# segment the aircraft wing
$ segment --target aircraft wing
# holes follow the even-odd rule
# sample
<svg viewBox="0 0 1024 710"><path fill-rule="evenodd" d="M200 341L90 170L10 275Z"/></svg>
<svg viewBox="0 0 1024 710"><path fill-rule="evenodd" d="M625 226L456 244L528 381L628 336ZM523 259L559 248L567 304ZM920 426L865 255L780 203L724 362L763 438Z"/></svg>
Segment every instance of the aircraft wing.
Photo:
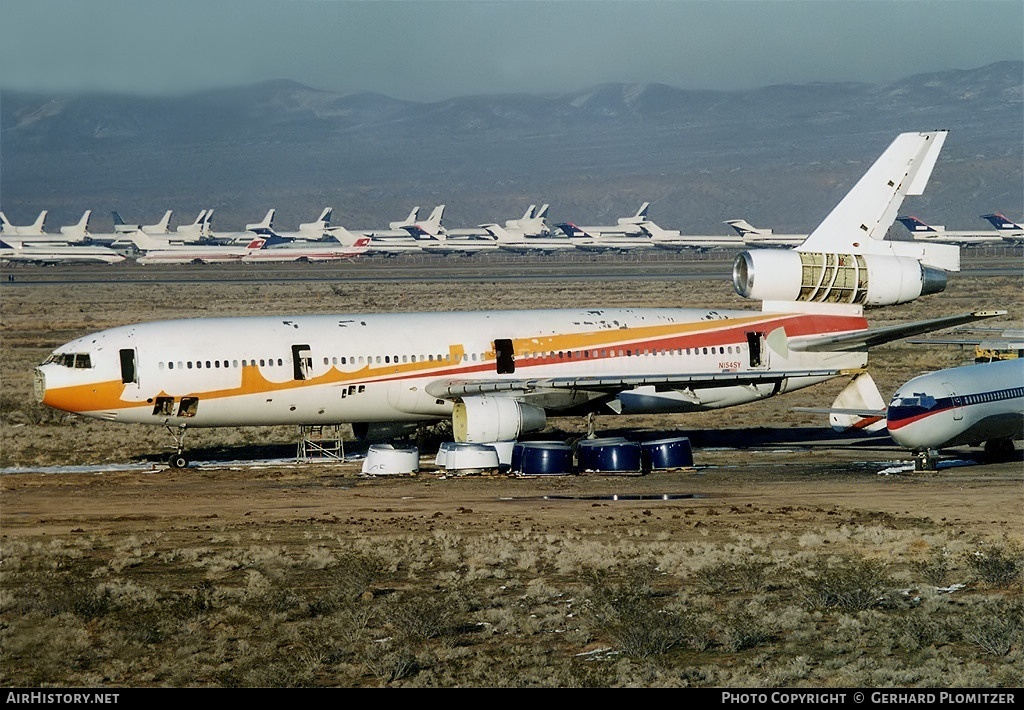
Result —
<svg viewBox="0 0 1024 710"><path fill-rule="evenodd" d="M809 352L834 351L852 351L861 350L911 336L985 319L1006 315L1007 311L976 311L922 321L906 323L843 334L799 337L790 338L788 344L789 350Z"/></svg>
<svg viewBox="0 0 1024 710"><path fill-rule="evenodd" d="M787 378L804 377L834 377L844 373L838 369L805 369L801 370L787 370L681 374L663 375L635 375L624 377L610 377L592 376L572 377L485 379L481 380L445 379L432 382L425 389L432 397L452 399L485 394L524 395L541 391L566 390L613 394L621 391L649 385L659 389L678 389L697 386L703 388L777 383Z"/></svg>

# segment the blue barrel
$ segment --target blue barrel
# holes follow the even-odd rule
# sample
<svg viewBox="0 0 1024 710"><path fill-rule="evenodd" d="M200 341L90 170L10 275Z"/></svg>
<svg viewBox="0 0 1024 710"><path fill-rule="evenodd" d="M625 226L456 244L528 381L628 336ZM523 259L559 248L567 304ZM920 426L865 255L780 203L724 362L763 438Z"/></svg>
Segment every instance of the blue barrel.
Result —
<svg viewBox="0 0 1024 710"><path fill-rule="evenodd" d="M567 475L573 473L572 448L561 442L537 442L519 442L513 447L511 472L523 475Z"/></svg>
<svg viewBox="0 0 1024 710"><path fill-rule="evenodd" d="M642 450L639 444L627 440L623 438L606 438L602 439L585 439L577 443L577 458L580 471L585 471L607 473L629 473L634 474L642 472Z"/></svg>
<svg viewBox="0 0 1024 710"><path fill-rule="evenodd" d="M693 468L693 460L692 449L689 439L685 437L676 437L644 442L641 445L643 453L643 465L645 470L660 470L680 468Z"/></svg>

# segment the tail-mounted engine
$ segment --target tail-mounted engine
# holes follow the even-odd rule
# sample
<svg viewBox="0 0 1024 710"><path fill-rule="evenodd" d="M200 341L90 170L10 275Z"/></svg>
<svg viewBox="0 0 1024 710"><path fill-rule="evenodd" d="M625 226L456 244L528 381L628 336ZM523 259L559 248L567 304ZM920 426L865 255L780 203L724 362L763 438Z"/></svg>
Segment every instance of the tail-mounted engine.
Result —
<svg viewBox="0 0 1024 710"><path fill-rule="evenodd" d="M506 397L475 396L466 398L461 402L455 403L452 416L454 440L458 443L488 443L515 440L521 433L540 430L546 425L546 414L543 408Z"/></svg>
<svg viewBox="0 0 1024 710"><path fill-rule="evenodd" d="M738 295L761 301L792 301L882 306L910 302L923 295L941 292L946 288L946 275L943 270L929 267L910 257L872 254L844 254L775 249L745 251L738 255L733 266L733 282Z"/></svg>

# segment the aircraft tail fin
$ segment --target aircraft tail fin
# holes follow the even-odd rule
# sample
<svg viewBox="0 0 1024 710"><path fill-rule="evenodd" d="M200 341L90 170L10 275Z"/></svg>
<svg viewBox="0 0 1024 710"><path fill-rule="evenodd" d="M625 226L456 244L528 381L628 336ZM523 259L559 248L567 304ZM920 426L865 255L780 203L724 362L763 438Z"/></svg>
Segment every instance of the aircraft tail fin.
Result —
<svg viewBox="0 0 1024 710"><path fill-rule="evenodd" d="M749 235L762 235L768 233L770 234L772 230L760 229L755 227L745 220L741 219L734 219L732 220L726 220L725 223L734 229L741 237L745 237Z"/></svg>
<svg viewBox="0 0 1024 710"><path fill-rule="evenodd" d="M149 231L153 234L161 234L170 232L169 225L172 214L172 210L167 210L159 222L153 225L146 226L145 229Z"/></svg>
<svg viewBox="0 0 1024 710"><path fill-rule="evenodd" d="M4 213L0 210L0 232L8 230L11 224Z"/></svg>
<svg viewBox="0 0 1024 710"><path fill-rule="evenodd" d="M124 221L120 214L115 210L111 212L113 219L115 233L130 233L140 228L139 225L130 225Z"/></svg>
<svg viewBox="0 0 1024 710"><path fill-rule="evenodd" d="M871 375L866 371L855 376L833 401L830 423L833 429L838 432L853 430L876 432L886 429L885 403Z"/></svg>
<svg viewBox="0 0 1024 710"><path fill-rule="evenodd" d="M887 408L872 377L866 371L857 374L835 399L831 407L826 408L808 407L794 407L793 411L823 414L828 414L831 427L837 434L851 431L876 432L885 430L887 425L886 414Z"/></svg>
<svg viewBox="0 0 1024 710"><path fill-rule="evenodd" d="M393 230L403 229L405 227L415 224L418 218L420 206L414 206L412 209L406 219L392 222L389 223L389 228Z"/></svg>
<svg viewBox="0 0 1024 710"><path fill-rule="evenodd" d="M88 226L91 216L91 210L86 210L79 222L74 225L62 226L59 231L65 236L83 239L89 235Z"/></svg>
<svg viewBox="0 0 1024 710"><path fill-rule="evenodd" d="M932 233L942 231L942 227L933 226L926 223L917 217L912 215L897 217L897 221L904 225L912 234L921 233Z"/></svg>
<svg viewBox="0 0 1024 710"><path fill-rule="evenodd" d="M161 249L168 246L168 241L165 239L157 238L139 228L128 232L129 237L137 249L144 252Z"/></svg>
<svg viewBox="0 0 1024 710"><path fill-rule="evenodd" d="M649 202L643 202L641 206L636 213L633 219L646 220L648 211L650 204Z"/></svg>
<svg viewBox="0 0 1024 710"><path fill-rule="evenodd" d="M442 226L443 213L446 206L442 204L435 207L426 221L405 227L415 238L436 238L442 235Z"/></svg>
<svg viewBox="0 0 1024 710"><path fill-rule="evenodd" d="M1011 231L1015 232L1024 231L1024 225L1014 222L998 212L989 214L981 215L982 219L989 221L998 231Z"/></svg>
<svg viewBox="0 0 1024 710"><path fill-rule="evenodd" d="M31 226L32 233L41 234L45 233L45 221L48 213L47 210L42 210L36 220Z"/></svg>
<svg viewBox="0 0 1024 710"><path fill-rule="evenodd" d="M261 229L273 229L273 220L277 210L272 207L261 222L248 224L246 226L246 231L255 231Z"/></svg>
<svg viewBox="0 0 1024 710"><path fill-rule="evenodd" d="M922 195L949 131L911 132L899 135L836 206L796 249L797 251L860 254L872 251L871 243L881 242L894 221L900 206L907 195Z"/></svg>
<svg viewBox="0 0 1024 710"><path fill-rule="evenodd" d="M197 241L205 236L207 210L203 209L198 214L193 223L180 225L176 228L176 232L182 236L184 241Z"/></svg>
<svg viewBox="0 0 1024 710"><path fill-rule="evenodd" d="M534 219L544 219L546 216L549 208L549 204L543 204L540 208L534 215Z"/></svg>
<svg viewBox="0 0 1024 710"><path fill-rule="evenodd" d="M301 223L299 226L299 232L311 232L324 231L330 228L330 222L333 208L329 207L324 209L316 221L309 223Z"/></svg>
<svg viewBox="0 0 1024 710"><path fill-rule="evenodd" d="M512 235L503 227L495 223L478 225L483 229L493 238L498 242L505 242L512 241Z"/></svg>

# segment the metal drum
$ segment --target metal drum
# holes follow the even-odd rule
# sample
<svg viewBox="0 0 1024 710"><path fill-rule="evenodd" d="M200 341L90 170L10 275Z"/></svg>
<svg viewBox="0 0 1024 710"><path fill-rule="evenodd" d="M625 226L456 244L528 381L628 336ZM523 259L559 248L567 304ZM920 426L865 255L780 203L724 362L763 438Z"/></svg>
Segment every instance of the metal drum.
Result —
<svg viewBox="0 0 1024 710"><path fill-rule="evenodd" d="M561 442L519 442L513 447L512 456L512 473L524 475L570 475L573 471L573 457L571 447Z"/></svg>
<svg viewBox="0 0 1024 710"><path fill-rule="evenodd" d="M693 467L693 458L692 449L689 439L685 437L674 437L644 442L641 444L643 456L643 466L645 470L662 470Z"/></svg>
<svg viewBox="0 0 1024 710"><path fill-rule="evenodd" d="M642 474L642 452L640 444L618 437L611 437L600 439L584 439L577 443L577 456L578 466L581 472Z"/></svg>

